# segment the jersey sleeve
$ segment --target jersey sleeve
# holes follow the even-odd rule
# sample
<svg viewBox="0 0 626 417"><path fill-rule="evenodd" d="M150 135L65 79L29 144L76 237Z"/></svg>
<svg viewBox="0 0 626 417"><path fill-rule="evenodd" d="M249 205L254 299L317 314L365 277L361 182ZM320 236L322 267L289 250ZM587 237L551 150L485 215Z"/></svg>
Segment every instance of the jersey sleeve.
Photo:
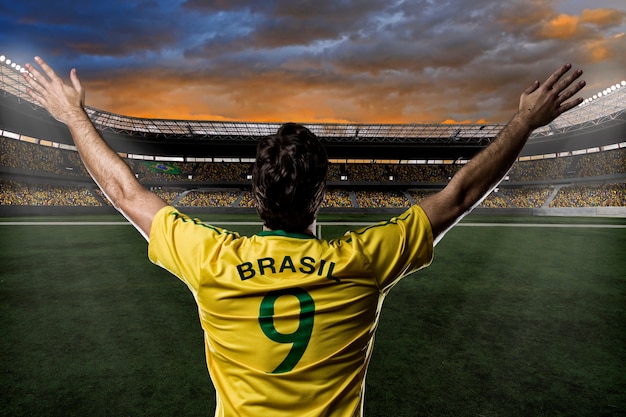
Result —
<svg viewBox="0 0 626 417"><path fill-rule="evenodd" d="M161 209L155 216L152 223L148 251L148 256L151 262L169 271L183 281L195 295L201 283L202 271L207 269L207 265L216 257L220 247L226 240L231 240L239 235L204 223L197 219L193 219L186 215L181 213L173 207L168 206Z"/></svg>
<svg viewBox="0 0 626 417"><path fill-rule="evenodd" d="M430 221L420 206L414 205L402 214L387 221L352 232L348 238L358 251L362 252L368 260L369 266L381 290L386 291L402 277L429 265L432 261L434 249L433 236Z"/></svg>

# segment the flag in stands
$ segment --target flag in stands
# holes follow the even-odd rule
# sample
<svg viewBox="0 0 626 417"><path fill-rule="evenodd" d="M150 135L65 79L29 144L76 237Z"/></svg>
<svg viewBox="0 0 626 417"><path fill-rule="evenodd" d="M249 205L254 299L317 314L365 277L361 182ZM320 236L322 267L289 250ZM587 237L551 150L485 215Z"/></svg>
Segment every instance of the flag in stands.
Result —
<svg viewBox="0 0 626 417"><path fill-rule="evenodd" d="M181 172L180 168L176 167L176 166L169 163L159 162L152 162L144 161L143 164L148 167L152 171L158 173L163 173L179 175Z"/></svg>

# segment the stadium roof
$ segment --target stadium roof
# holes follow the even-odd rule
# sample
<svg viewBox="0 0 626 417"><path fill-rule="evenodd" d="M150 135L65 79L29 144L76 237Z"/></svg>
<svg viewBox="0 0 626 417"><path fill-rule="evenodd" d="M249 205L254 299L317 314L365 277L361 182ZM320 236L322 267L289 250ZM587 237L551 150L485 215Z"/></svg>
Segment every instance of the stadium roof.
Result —
<svg viewBox="0 0 626 417"><path fill-rule="evenodd" d="M116 150L133 153L150 152L163 155L172 154L173 146L177 148L176 153L201 156L218 152L225 156L253 156L256 142L262 137L276 132L281 123L202 121L140 118L115 114L87 106L86 111L96 126L108 140L112 141ZM417 154L427 157L469 158L492 141L503 128L504 124L375 124L303 123L324 141L330 157L371 157L372 153L384 158L402 156L409 158ZM626 82L622 81L593 96L571 111L562 115L549 125L536 130L529 141L527 153L558 151L563 145L555 145L553 141L573 137L587 137L591 131L612 129L605 141L624 140L623 130L626 125ZM0 55L0 90L3 99L11 99L14 107L16 101L21 104L41 113L37 118L43 121L49 117L45 111L33 102L26 92L27 86L22 75L25 70L5 57ZM9 119L27 134L58 132L58 129L36 129L32 122L16 123L20 118L15 113L10 117L0 118L1 127L8 128ZM52 139L64 143L71 143L68 133L58 133L61 137Z"/></svg>

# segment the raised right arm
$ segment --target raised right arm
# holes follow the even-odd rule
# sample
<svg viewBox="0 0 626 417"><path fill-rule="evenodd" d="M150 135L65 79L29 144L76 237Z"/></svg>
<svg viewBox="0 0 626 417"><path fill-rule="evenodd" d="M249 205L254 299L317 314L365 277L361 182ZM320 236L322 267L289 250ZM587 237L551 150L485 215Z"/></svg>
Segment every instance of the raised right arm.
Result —
<svg viewBox="0 0 626 417"><path fill-rule="evenodd" d="M29 94L34 100L49 111L52 116L68 126L83 163L94 180L114 206L148 239L153 217L163 207L167 205L162 199L142 186L128 166L119 156L103 139L96 129L83 108L84 91L74 68L70 73L71 85L66 85L43 59L36 57L35 61L42 69L45 75L41 74L36 68L28 63L25 67L33 76L23 73L30 87Z"/></svg>

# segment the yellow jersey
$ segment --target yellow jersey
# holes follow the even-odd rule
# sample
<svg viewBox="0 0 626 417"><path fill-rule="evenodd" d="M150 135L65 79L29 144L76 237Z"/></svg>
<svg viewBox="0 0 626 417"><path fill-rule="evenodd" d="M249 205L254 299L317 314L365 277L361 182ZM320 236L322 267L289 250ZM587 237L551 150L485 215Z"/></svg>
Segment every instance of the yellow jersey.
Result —
<svg viewBox="0 0 626 417"><path fill-rule="evenodd" d="M433 236L428 218L419 206L413 206L401 215L387 221L346 233L343 237L327 241L305 234L297 234L280 231L264 231L248 238L191 218L170 207L162 208L153 219L148 254L151 261L173 273L189 287L197 303L202 328L204 332L207 365L216 393L216 416L362 416L365 380L380 312L385 295L400 278L429 264L433 255Z"/></svg>

